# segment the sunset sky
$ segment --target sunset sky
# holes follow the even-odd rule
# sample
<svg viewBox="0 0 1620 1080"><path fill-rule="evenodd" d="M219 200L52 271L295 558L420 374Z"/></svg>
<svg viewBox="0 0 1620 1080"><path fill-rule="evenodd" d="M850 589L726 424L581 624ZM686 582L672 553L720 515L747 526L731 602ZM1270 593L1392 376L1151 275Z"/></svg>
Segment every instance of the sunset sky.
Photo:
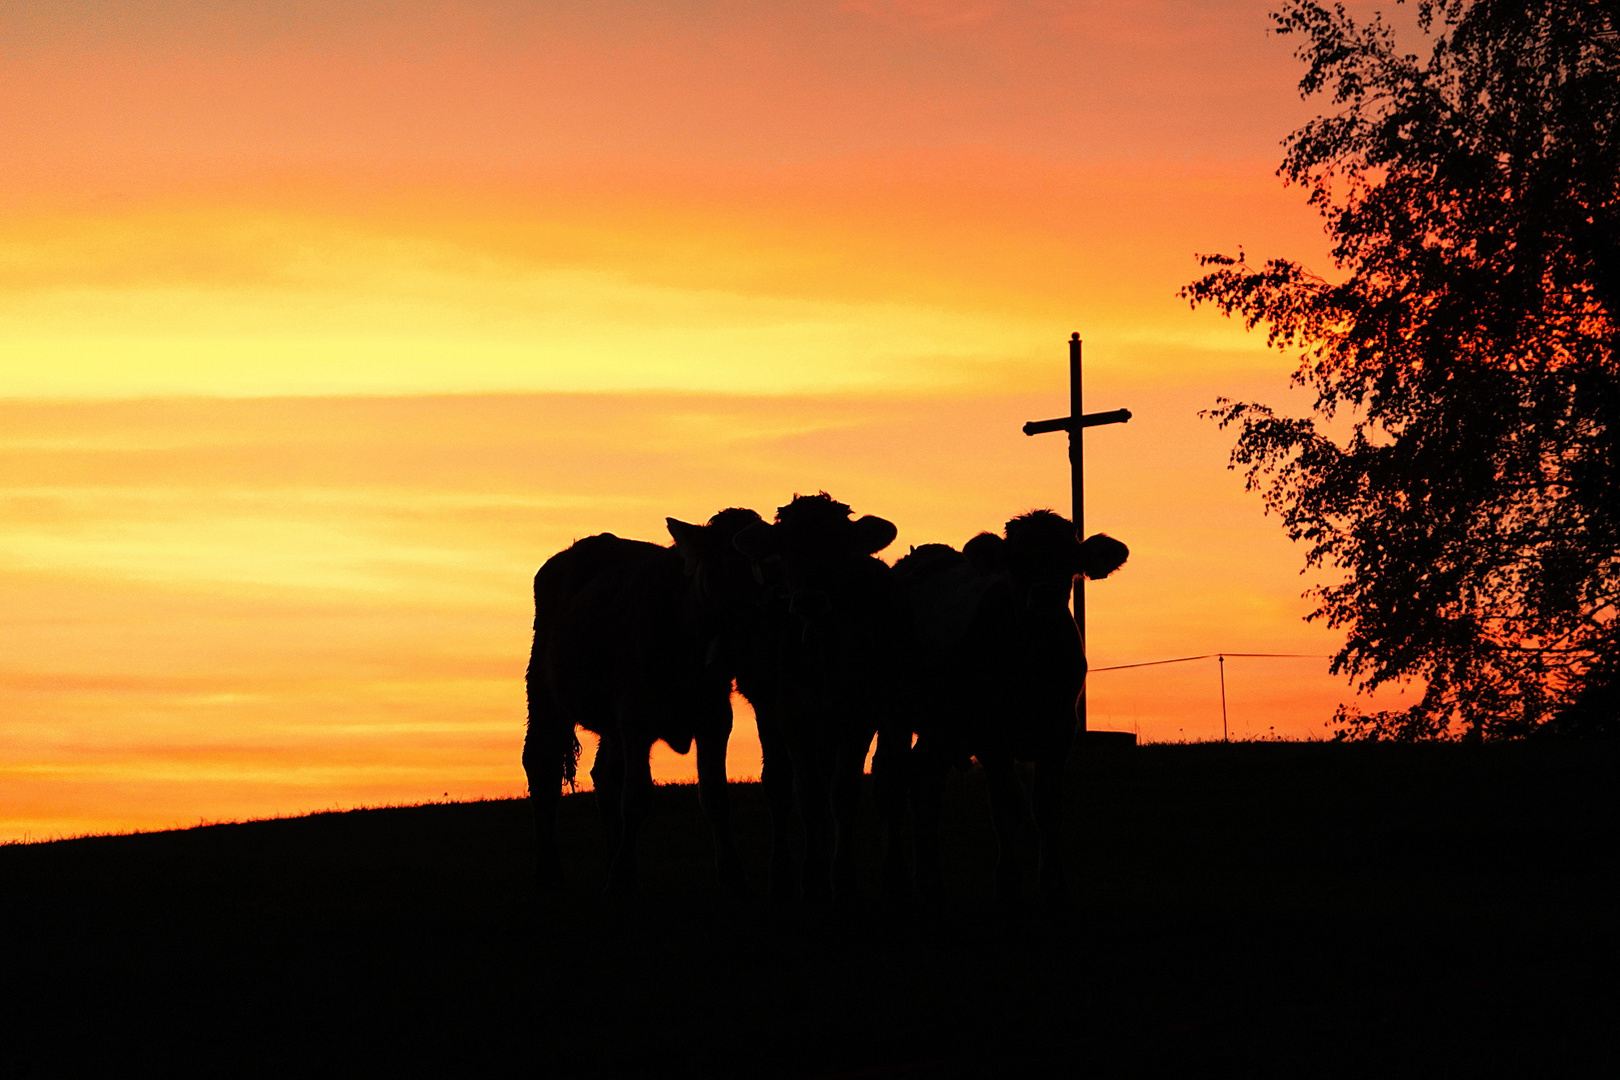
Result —
<svg viewBox="0 0 1620 1080"><path fill-rule="evenodd" d="M575 538L602 531L662 541L665 515L700 521L729 504L771 512L795 493L822 490L900 526L891 560L917 542L961 542L1033 506L1068 509L1063 437L1025 438L1021 423L1066 412L1066 338L1085 338L1088 409L1131 408L1132 423L1088 434L1088 524L1130 544L1130 564L1089 591L1093 667L1212 652L1332 653L1335 632L1304 622L1302 556L1224 462L1233 437L1196 416L1220 395L1308 405L1286 387L1293 361L1211 311L1191 312L1175 291L1198 274L1197 251L1289 255L1331 274L1318 217L1274 176L1283 137L1322 106L1298 100L1291 41L1267 34L1269 1L1013 2L782 0L769 4L708 2L0 1L0 572L0 840L143 828L369 804L518 794L532 572ZM1213 661L1095 674L1091 724L1167 740L1220 737L1218 671ZM1233 660L1225 666L1233 735L1315 737L1349 690L1320 660ZM758 775L758 748L745 714L730 755L733 775ZM693 761L658 748L661 778L693 776Z"/></svg>

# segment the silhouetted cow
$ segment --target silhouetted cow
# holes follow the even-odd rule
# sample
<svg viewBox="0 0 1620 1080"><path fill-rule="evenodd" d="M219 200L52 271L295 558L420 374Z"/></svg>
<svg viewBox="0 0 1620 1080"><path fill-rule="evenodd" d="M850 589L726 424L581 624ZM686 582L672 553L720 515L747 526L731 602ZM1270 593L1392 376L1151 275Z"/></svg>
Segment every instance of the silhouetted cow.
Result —
<svg viewBox="0 0 1620 1080"><path fill-rule="evenodd" d="M927 887L937 887L939 874L937 824L944 777L950 766L976 757L985 770L1000 849L996 877L999 892L1016 891L1018 873L1008 856L1011 840L1026 816L1014 760L1035 763L1035 820L1040 833L1040 886L1049 893L1063 890L1064 875L1058 841L1063 770L1075 734L1077 701L1088 670L1082 646L1067 600L1076 574L1102 579L1120 567L1129 555L1126 546L1100 533L1079 544L1070 521L1048 510L1036 510L1007 522L1004 539L985 532L967 542L962 553L941 544L921 545L895 564L895 573L907 589L922 651L918 741L913 757L919 880Z"/></svg>
<svg viewBox="0 0 1620 1080"><path fill-rule="evenodd" d="M731 728L729 638L755 612L757 588L749 561L733 547L737 532L762 520L751 510L728 508L701 526L668 519L673 548L603 534L585 538L547 561L534 578L534 638L527 678L529 720L523 755L536 822L537 860L542 886L553 887L561 881L554 819L562 781L572 779L579 746L574 736L576 723L601 739L591 774L614 853L608 887L620 891L636 887L635 846L651 797L650 748L660 738L682 754L696 741L701 799L714 831L717 864L723 883L737 890L743 881L731 834L724 759Z"/></svg>
<svg viewBox="0 0 1620 1080"><path fill-rule="evenodd" d="M874 769L889 848L887 873L891 881L904 873L894 827L904 808L903 761L894 738L910 741L904 702L911 643L905 597L889 566L872 556L896 537L894 524L872 515L852 521L850 507L823 494L796 497L778 511L775 524L754 524L738 534L735 545L755 561L767 590L760 623L739 660L738 688L755 707L763 753L762 780L773 817L772 891L779 896L791 886L793 822L802 825L804 849L800 885L806 897L849 895L853 872L853 843L865 756L880 728L885 732Z"/></svg>

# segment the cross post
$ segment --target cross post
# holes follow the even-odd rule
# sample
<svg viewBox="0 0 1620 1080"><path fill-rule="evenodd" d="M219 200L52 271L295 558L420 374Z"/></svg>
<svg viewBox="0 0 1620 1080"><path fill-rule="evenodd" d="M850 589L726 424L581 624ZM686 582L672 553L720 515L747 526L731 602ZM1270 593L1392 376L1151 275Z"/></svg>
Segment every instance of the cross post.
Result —
<svg viewBox="0 0 1620 1080"><path fill-rule="evenodd" d="M1027 436L1062 430L1069 433L1069 457L1071 468L1072 520L1075 528L1077 541L1085 541L1084 516L1084 482L1083 429L1090 427L1129 422L1132 414L1126 408L1108 412L1085 414L1083 410L1082 342L1077 331L1069 340L1070 410L1068 417L1026 423L1022 429ZM1083 573L1074 579L1072 608L1083 651L1086 647L1085 579ZM1087 729L1087 696L1083 689L1077 708L1077 730L1083 734Z"/></svg>

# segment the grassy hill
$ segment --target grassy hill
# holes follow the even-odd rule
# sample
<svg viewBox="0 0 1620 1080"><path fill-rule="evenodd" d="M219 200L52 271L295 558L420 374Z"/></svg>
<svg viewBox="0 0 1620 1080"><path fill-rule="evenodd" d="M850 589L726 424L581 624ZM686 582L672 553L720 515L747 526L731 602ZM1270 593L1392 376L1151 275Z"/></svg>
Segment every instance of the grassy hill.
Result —
<svg viewBox="0 0 1620 1080"><path fill-rule="evenodd" d="M1611 747L1210 744L1089 752L1073 759L1070 807L1078 895L1065 905L995 902L988 892L989 818L977 776L956 778L947 811L949 895L936 902L884 900L875 890L837 915L720 896L712 881L706 828L692 787L662 787L644 843L645 893L633 902L605 902L595 892L605 866L592 795L565 798L561 825L573 888L556 903L535 895L528 860L531 826L522 802L447 804L0 848L0 912L5 920L0 1057L9 1075L106 1069L122 1075L143 1061L186 1072L442 1072L491 1075L968 1076L1024 1065L1037 1075L1124 1075L1174 1068L1200 1076L1243 1067L1288 1075L1543 1075L1617 1066L1614 973L1620 954L1620 752ZM743 846L760 890L769 842L759 791L744 785L735 798Z"/></svg>

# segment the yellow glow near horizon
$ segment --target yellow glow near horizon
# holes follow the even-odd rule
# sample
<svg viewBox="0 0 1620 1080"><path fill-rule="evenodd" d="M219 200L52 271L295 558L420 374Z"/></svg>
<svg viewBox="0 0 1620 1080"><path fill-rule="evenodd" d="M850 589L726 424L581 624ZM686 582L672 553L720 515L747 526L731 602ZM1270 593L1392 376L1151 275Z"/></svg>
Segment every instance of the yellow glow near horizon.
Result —
<svg viewBox="0 0 1620 1080"><path fill-rule="evenodd" d="M902 166L855 166L828 188L796 191L795 221L773 220L731 193L688 191L678 205L646 209L651 193L634 184L612 195L552 188L489 200L401 195L368 211L323 207L319 193L240 193L236 202L175 206L137 204L113 213L18 212L0 223L0 394L16 397L244 396L668 390L749 394L903 390L922 393L992 391L1046 377L1053 326L1084 325L1096 369L1179 378L1186 369L1274 370L1260 343L1223 320L1189 312L1173 293L1193 272L1192 249L1219 246L1190 219L1189 206L1250 217L1279 209L1285 199L1234 191L1229 174L1144 184L1128 173L1013 170L1017 182L996 184L976 161L970 174L989 188L971 199L929 200L929 164ZM1066 272L1068 239L1092 249L1084 269ZM863 199L848 192L863 171L884 185ZM887 213L908 202L922 208L900 218ZM1296 226L1309 220L1293 205Z"/></svg>
<svg viewBox="0 0 1620 1080"><path fill-rule="evenodd" d="M14 836L171 824L374 802L519 793L530 574L547 555L594 531L659 539L666 514L700 520L726 504L770 511L798 490L824 489L901 525L891 558L917 542L964 540L1032 506L1059 504L1067 486L1060 442L1020 436L1017 424L1054 406L1051 393L955 399L623 394L0 403L0 578L9 602L0 630L0 692L8 712L0 737L0 834ZM1091 589L1092 662L1098 666L1216 650L1329 652L1334 635L1302 624L1296 554L1220 466L1225 438L1193 415L1202 391L1155 388L1152 382L1114 387L1138 418L1093 443L1090 526L1127 539L1134 552L1125 572ZM1207 738L1220 732L1214 671L1099 674L1091 696L1096 723L1159 738ZM1345 691L1319 664L1228 666L1238 733L1314 735ZM744 720L730 755L735 776L758 775L758 751ZM660 778L691 778L692 761L660 749Z"/></svg>

